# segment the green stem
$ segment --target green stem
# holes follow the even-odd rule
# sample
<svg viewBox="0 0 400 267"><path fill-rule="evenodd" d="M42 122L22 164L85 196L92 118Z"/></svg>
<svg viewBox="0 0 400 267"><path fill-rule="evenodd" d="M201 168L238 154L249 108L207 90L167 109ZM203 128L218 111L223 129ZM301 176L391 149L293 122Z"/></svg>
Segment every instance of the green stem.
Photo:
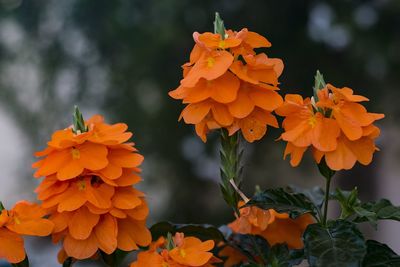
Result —
<svg viewBox="0 0 400 267"><path fill-rule="evenodd" d="M329 178L327 178L326 183L325 197L324 206L324 210L322 224L325 225L326 225L327 221L328 207L330 191L331 179L332 181L331 177Z"/></svg>
<svg viewBox="0 0 400 267"><path fill-rule="evenodd" d="M239 216L239 211L237 205L240 198L239 190L241 182L240 178L241 170L241 152L239 148L240 142L240 134L236 133L233 135L231 137L226 129L221 129L221 148L220 152L221 162L220 170L221 174L221 183L220 185L223 196L228 205L232 207ZM237 186L236 189L233 184Z"/></svg>
<svg viewBox="0 0 400 267"><path fill-rule="evenodd" d="M0 200L0 212L6 208L4 207L2 202Z"/></svg>
<svg viewBox="0 0 400 267"><path fill-rule="evenodd" d="M334 176L335 172L335 171L329 168L326 163L325 158L324 159L323 157L318 165L319 172L326 178L325 200L324 203L324 209L322 221L322 225L326 226L327 221L328 207L329 200L330 196L330 189L332 177Z"/></svg>

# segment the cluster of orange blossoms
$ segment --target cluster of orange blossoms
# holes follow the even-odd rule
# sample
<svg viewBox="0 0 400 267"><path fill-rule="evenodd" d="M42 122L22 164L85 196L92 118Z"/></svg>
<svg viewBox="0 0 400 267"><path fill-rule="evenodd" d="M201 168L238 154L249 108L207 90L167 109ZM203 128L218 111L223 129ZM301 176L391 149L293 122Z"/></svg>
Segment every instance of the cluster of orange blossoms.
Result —
<svg viewBox="0 0 400 267"><path fill-rule="evenodd" d="M295 219L291 219L287 213L279 213L272 209L264 210L255 206L250 207L245 207L240 209L240 217L228 225L234 233L259 235L265 238L271 246L280 243L286 243L289 248L298 249L303 248L302 236L304 231L309 224L314 222L314 220L310 214L302 215ZM243 206L245 202L241 201L239 203L239 207Z"/></svg>
<svg viewBox="0 0 400 267"><path fill-rule="evenodd" d="M0 214L0 259L5 258L8 262L16 264L23 261L26 256L24 246L24 241L21 235L42 236L47 236L52 232L54 225L51 221L43 218L46 214L46 211L38 205L30 203L26 201L21 201L16 204L14 208L10 210L3 209Z"/></svg>
<svg viewBox="0 0 400 267"><path fill-rule="evenodd" d="M315 222L312 216L309 214L302 215L295 219L291 219L287 213L279 213L272 209L264 210L254 206L250 207L244 207L240 209L240 216L234 221L227 226L235 233L257 235L262 236L272 246L276 244L285 243L292 249L299 249L303 248L303 244L302 237L304 232L308 225ZM228 258L225 263L224 267L230 267L246 260L246 257L232 247L227 246L220 252L219 256L224 256ZM244 202L240 200L239 207L244 206Z"/></svg>
<svg viewBox="0 0 400 267"><path fill-rule="evenodd" d="M240 211L240 215L241 216L227 226L235 233L257 235L262 236L272 246L276 244L286 244L291 249L299 249L303 248L303 234L309 224L316 223L310 214L305 214L294 219L291 219L287 213L279 213L272 209L264 210L254 206L250 207L244 207L244 201L239 202ZM235 248L227 245L219 252L218 256L226 258L224 265L224 267L231 267L247 261L247 257Z"/></svg>
<svg viewBox="0 0 400 267"><path fill-rule="evenodd" d="M49 219L54 223L54 229L52 235L54 242L63 241L63 248L59 254L59 261L63 261L68 257L79 259L84 259L92 257L100 250L108 254L113 253L117 248L126 251L138 250L138 246L147 246L151 241L151 235L145 224L149 211L143 193L132 187L141 180L139 166L143 160L143 156L137 153L133 143L125 143L133 135L127 131L127 125L120 123L112 125L106 124L101 116L97 115L86 121L87 132L75 131L70 127L54 133L45 150L36 153L36 156L45 157L33 165L37 170L34 177L45 177L36 190L38 194L38 199L42 201L42 207L46 209L50 215Z"/></svg>
<svg viewBox="0 0 400 267"><path fill-rule="evenodd" d="M353 90L347 87L341 88L337 88L329 84L317 92L317 99L311 98L303 99L300 95L290 94L286 95L284 104L276 110L277 114L285 117L283 124L284 132L280 138L287 142L285 154L291 156L291 165L296 166L299 164L305 151L311 147L314 158L318 164L324 156L328 168L334 170L351 169L357 161L364 165L370 164L374 153L378 149L375 145L375 139L380 135L380 129L373 124L375 121L384 118L383 114L370 113L358 102L367 101L369 100L362 96L353 94Z"/></svg>
<svg viewBox="0 0 400 267"><path fill-rule="evenodd" d="M203 242L199 239L195 237L184 237L184 233L176 233L172 240L170 248L167 241L164 237L160 237L157 241L152 243L147 251L141 252L138 254L137 261L133 262L129 267L168 267L166 266L175 267L208 267L217 266L213 264L222 262L210 252L214 247L214 240L208 240Z"/></svg>
<svg viewBox="0 0 400 267"><path fill-rule="evenodd" d="M283 70L283 62L276 58L268 58L265 53L256 54L254 48L270 47L271 43L265 38L257 33L243 29L238 32L230 30L225 30L225 36L208 32L200 34L196 32L193 35L195 45L190 55L190 61L183 65L183 77L178 88L170 92L170 96L176 99L182 99L184 104L188 104L179 117L184 119L185 123L195 125L196 132L205 142L207 133L212 129L226 128L231 135L240 130L247 141L252 142L260 139L265 135L268 125L278 128L278 123L272 112L283 103L283 99L276 91L278 87L278 78Z"/></svg>

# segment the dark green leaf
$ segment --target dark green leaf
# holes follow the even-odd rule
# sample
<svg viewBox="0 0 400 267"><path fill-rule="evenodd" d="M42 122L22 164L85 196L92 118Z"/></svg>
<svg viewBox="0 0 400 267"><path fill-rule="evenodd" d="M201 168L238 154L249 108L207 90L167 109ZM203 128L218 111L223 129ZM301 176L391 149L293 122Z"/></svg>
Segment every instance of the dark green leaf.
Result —
<svg viewBox="0 0 400 267"><path fill-rule="evenodd" d="M101 251L101 255L103 260L107 265L111 267L115 267L120 266L123 262L125 258L129 253L129 252L124 251L117 249L114 253L110 254L104 253L106 252Z"/></svg>
<svg viewBox="0 0 400 267"><path fill-rule="evenodd" d="M64 261L64 262L62 266L65 267L71 267L74 262L73 258L69 257Z"/></svg>
<svg viewBox="0 0 400 267"><path fill-rule="evenodd" d="M400 266L400 256L398 255L386 245L373 240L369 240L366 242L367 246L367 253L363 261L362 267L396 267Z"/></svg>
<svg viewBox="0 0 400 267"><path fill-rule="evenodd" d="M308 199L310 199L313 204L320 209L321 209L324 201L325 192L324 191L321 187L316 186L310 189L306 189L300 188L296 186L291 185L288 187L292 192L297 193L301 193L305 195Z"/></svg>
<svg viewBox="0 0 400 267"><path fill-rule="evenodd" d="M313 224L308 226L304 234L305 254L311 267L336 267L340 266L347 267L359 267L366 253L366 247L364 239L360 231L357 229L355 224L351 222L343 220L338 220L336 221L329 221L326 228L319 224Z"/></svg>
<svg viewBox="0 0 400 267"><path fill-rule="evenodd" d="M310 213L315 216L317 213L316 208L309 198L307 198L304 194L300 193L294 193L287 190L286 192L283 188L276 189L268 189L260 193L256 193L245 206L256 206L263 209L273 209L279 212L287 212L291 218L296 218L301 215L308 213Z"/></svg>
<svg viewBox="0 0 400 267"><path fill-rule="evenodd" d="M260 236L252 235L232 234L227 240L227 244L235 248L248 258L250 262L243 266L284 267L289 267L297 265L301 263L304 258L304 254L303 250L292 250L288 248L286 244L277 244L271 247L269 245L267 240Z"/></svg>
<svg viewBox="0 0 400 267"><path fill-rule="evenodd" d="M268 257L270 248L268 243L263 237L254 235L232 234L227 241L226 243L242 252L251 262L259 262L260 259L266 260Z"/></svg>
<svg viewBox="0 0 400 267"><path fill-rule="evenodd" d="M270 267L289 267L294 266L299 264L303 261L304 257L304 251L302 250L290 250L287 246L286 244L276 244L270 248L270 252L269 253L267 262L268 262L267 266Z"/></svg>
<svg viewBox="0 0 400 267"><path fill-rule="evenodd" d="M327 179L331 179L336 172L330 169L327 165L324 157L323 157L318 165L318 168L321 174Z"/></svg>
<svg viewBox="0 0 400 267"><path fill-rule="evenodd" d="M361 205L362 208L370 212L372 212L376 214L376 219L379 220L393 220L400 221L400 207L398 206L394 206L389 200L385 199L382 199L376 202L368 202ZM356 222L363 222L368 220L369 218L365 216L358 214L358 216L353 220Z"/></svg>
<svg viewBox="0 0 400 267"><path fill-rule="evenodd" d="M209 240L220 241L224 240L223 234L215 227L211 225L184 224L173 224L169 222L161 222L152 226L150 229L154 241L158 239L158 238L162 236L166 237L168 233L174 234L173 235L177 232L181 232L185 234L185 236L193 236L197 237L202 240Z"/></svg>
<svg viewBox="0 0 400 267"><path fill-rule="evenodd" d="M356 213L357 214L362 214L368 217L370 221L371 219L371 223L375 224L376 220L374 220L374 214L370 212L369 214L367 210L362 209L361 205L361 201L358 198L358 192L357 187L350 191L343 191L338 188L330 196L331 199L334 199L338 201L341 207L341 214L340 218L342 219L346 219Z"/></svg>

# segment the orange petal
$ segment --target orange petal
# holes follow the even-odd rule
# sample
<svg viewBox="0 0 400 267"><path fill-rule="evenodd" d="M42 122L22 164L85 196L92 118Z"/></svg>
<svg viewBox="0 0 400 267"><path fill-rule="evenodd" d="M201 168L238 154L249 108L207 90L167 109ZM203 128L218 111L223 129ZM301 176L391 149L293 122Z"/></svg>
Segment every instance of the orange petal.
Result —
<svg viewBox="0 0 400 267"><path fill-rule="evenodd" d="M100 216L97 214L93 214L85 207L83 207L74 212L74 213L71 219L68 224L69 230L69 232L74 239L81 240L87 239L91 234L94 227L99 221Z"/></svg>
<svg viewBox="0 0 400 267"><path fill-rule="evenodd" d="M182 112L181 116L187 124L196 124L202 121L206 116L209 112L211 108L210 102L206 101L202 102L196 103L190 104L187 106L185 108Z"/></svg>
<svg viewBox="0 0 400 267"><path fill-rule="evenodd" d="M231 114L229 113L228 108L224 105L216 103L215 102L211 109L214 119L222 126L227 126L233 123L233 118Z"/></svg>
<svg viewBox="0 0 400 267"><path fill-rule="evenodd" d="M98 225L95 227L94 232L96 236L98 243L99 248L106 253L109 254L113 253L116 250L117 246L117 232L118 232L116 219L114 218L110 215L106 214L102 218Z"/></svg>
<svg viewBox="0 0 400 267"><path fill-rule="evenodd" d="M5 258L8 262L13 263L17 263L22 262L25 258L24 242L23 240L19 235L8 230L3 228L0 228L0 258Z"/></svg>
<svg viewBox="0 0 400 267"><path fill-rule="evenodd" d="M236 100L233 102L228 104L228 107L231 114L236 118L243 118L249 115L253 110L255 106L253 102L250 98L248 94L248 90L244 89L246 88L241 88L238 93Z"/></svg>
<svg viewBox="0 0 400 267"><path fill-rule="evenodd" d="M65 251L68 255L70 257L81 260L90 258L91 257L97 252L98 248L97 243L97 239L94 234L91 234L88 239L82 240L78 240L73 238L72 236L68 235L65 238L63 244Z"/></svg>
<svg viewBox="0 0 400 267"><path fill-rule="evenodd" d="M254 103L257 106L263 109L268 111L272 111L282 105L283 101L282 97L276 92L274 91L266 90L260 91L262 90L252 90L250 94L249 93L250 98Z"/></svg>

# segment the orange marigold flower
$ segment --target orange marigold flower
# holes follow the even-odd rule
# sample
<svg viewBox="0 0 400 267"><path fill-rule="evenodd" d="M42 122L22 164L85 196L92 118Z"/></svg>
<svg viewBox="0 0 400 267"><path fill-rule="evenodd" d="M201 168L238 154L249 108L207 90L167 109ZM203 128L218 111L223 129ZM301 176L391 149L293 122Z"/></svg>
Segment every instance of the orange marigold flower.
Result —
<svg viewBox="0 0 400 267"><path fill-rule="evenodd" d="M285 117L283 124L285 131L281 136L281 140L288 141L284 155L291 155L291 165L296 166L299 164L305 151L310 147L317 163L324 157L329 168L333 170L351 169L357 161L364 165L370 164L374 153L377 149L375 145L375 139L380 135L380 130L373 124L375 121L384 118L383 114L370 113L358 102L367 101L369 100L362 96L353 94L353 90L347 87L341 88L337 88L329 83L326 87L318 91L318 99L316 103L314 99L308 98L304 99L299 95L286 95L284 104L276 110L277 114Z"/></svg>
<svg viewBox="0 0 400 267"><path fill-rule="evenodd" d="M164 237L160 237L156 242L152 243L148 251L140 252L136 261L129 266L134 267L163 267L167 266L186 267L192 266L203 267L209 267L216 266L215 263L220 263L221 261L210 252L214 247L214 240L208 240L203 242L199 239L195 237L186 237L181 233L176 233L173 239L173 248L167 248L166 245L167 242Z"/></svg>
<svg viewBox="0 0 400 267"><path fill-rule="evenodd" d="M127 124L120 123L112 125L106 124L101 116L96 115L85 122L87 128L86 132L73 131L71 127L60 131L56 131L46 149L35 154L45 158L32 165L38 169L34 176L46 176L36 190L44 208L48 210L50 215L49 219L54 223L53 242L63 242L63 248L59 255L60 260L70 257L77 259L84 259L91 258L100 250L108 254L113 253L117 248L126 251L136 250L141 246L148 246L151 241L151 235L146 226L146 221L149 211L144 194L132 186L141 181L140 172L140 165L144 158L138 153L133 143L125 143L133 134L127 131Z"/></svg>
<svg viewBox="0 0 400 267"><path fill-rule="evenodd" d="M24 260L26 256L24 248L24 241L21 235L40 236L46 236L52 233L54 225L50 220L42 218L47 214L45 210L38 205L24 201L20 201L10 210L3 209L0 214L0 258L6 259L9 263L18 263Z"/></svg>
<svg viewBox="0 0 400 267"><path fill-rule="evenodd" d="M183 65L183 78L178 88L169 92L170 96L175 99L181 99L183 103L187 105L182 112L179 119L183 119L188 124L194 124L197 134L205 143L207 133L211 130L223 128L228 129L230 135L240 130L247 141L252 142L263 137L267 130L267 125L278 128L278 123L272 112L283 103L282 97L277 93L278 79L283 70L282 60L275 58L269 58L265 53L255 54L255 48L272 46L268 40L256 33L244 29L239 32L229 30L225 31L225 36L208 32L202 34L195 32L193 36L195 45L190 55L190 61Z"/></svg>
<svg viewBox="0 0 400 267"><path fill-rule="evenodd" d="M263 237L272 245L279 243L286 243L288 247L298 249L303 247L302 237L303 233L308 225L314 222L312 216L308 214L303 215L295 219L291 219L287 213L279 213L272 209L268 210L264 210L254 206L251 207L245 207L240 209L240 216L234 221L228 225L234 233L259 235ZM237 206L241 207L245 204L242 200Z"/></svg>

